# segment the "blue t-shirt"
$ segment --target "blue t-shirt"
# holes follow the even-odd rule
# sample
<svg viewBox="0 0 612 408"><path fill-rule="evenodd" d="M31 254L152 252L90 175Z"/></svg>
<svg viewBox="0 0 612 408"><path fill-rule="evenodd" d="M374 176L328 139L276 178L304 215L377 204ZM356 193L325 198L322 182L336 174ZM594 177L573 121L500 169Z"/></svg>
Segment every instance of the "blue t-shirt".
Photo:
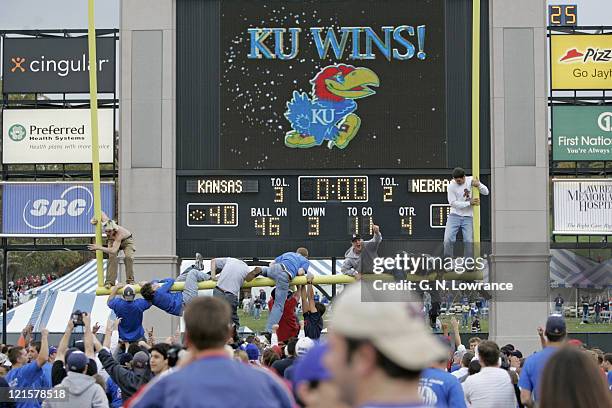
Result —
<svg viewBox="0 0 612 408"><path fill-rule="evenodd" d="M118 386L112 379L113 378L109 377L106 382L106 395L110 402L109 405L112 408L120 408L123 404L121 389Z"/></svg>
<svg viewBox="0 0 612 408"><path fill-rule="evenodd" d="M34 388L38 389L45 388L51 388L51 383L46 382L42 368L38 366L37 362L33 361L21 367L11 369L7 374L6 379L10 387L15 388ZM29 400L31 401L15 403L16 408L25 408L42 407L42 401Z"/></svg>
<svg viewBox="0 0 612 408"><path fill-rule="evenodd" d="M275 263L284 264L288 271L292 275L292 279L296 277L299 269L303 268L305 272L307 271L309 266L309 262L306 258L299 254L295 252L288 252L279 256L275 259Z"/></svg>
<svg viewBox="0 0 612 408"><path fill-rule="evenodd" d="M518 386L522 389L531 391L533 400L537 402L537 396L539 380L541 379L542 372L549 359L559 348L554 347L545 347L544 349L528 357L525 362L519 378Z"/></svg>
<svg viewBox="0 0 612 408"><path fill-rule="evenodd" d="M162 285L155 291L152 304L172 315L181 316L183 307L183 297L182 292L170 292L170 289L174 283L174 279L170 278L168 278L158 281Z"/></svg>
<svg viewBox="0 0 612 408"><path fill-rule="evenodd" d="M294 407L294 402L288 391L281 381L265 369L242 363L221 355L212 355L200 359L163 378L141 391L134 399L131 408L175 408L199 406L204 400L207 407L253 408L259 407L274 408L290 408ZM214 375L202 375L202 373L214 373Z"/></svg>
<svg viewBox="0 0 612 408"><path fill-rule="evenodd" d="M612 370L609 370L607 374L608 384L610 391L612 391Z"/></svg>
<svg viewBox="0 0 612 408"><path fill-rule="evenodd" d="M457 378L448 372L434 368L429 368L422 371L419 386L419 392L426 406L434 406L438 408L466 408L465 399L462 387Z"/></svg>
<svg viewBox="0 0 612 408"><path fill-rule="evenodd" d="M134 342L144 337L144 330L142 326L143 312L152 306L149 302L143 299L137 299L133 301L127 301L120 298L116 297L108 303L109 308L112 309L118 318L122 318L118 328L120 339L130 342Z"/></svg>

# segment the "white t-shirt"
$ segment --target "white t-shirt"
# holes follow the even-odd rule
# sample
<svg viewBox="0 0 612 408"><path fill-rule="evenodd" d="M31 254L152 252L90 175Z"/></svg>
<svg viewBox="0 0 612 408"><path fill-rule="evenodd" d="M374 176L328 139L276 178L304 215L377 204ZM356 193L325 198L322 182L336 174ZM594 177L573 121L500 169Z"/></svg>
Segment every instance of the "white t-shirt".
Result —
<svg viewBox="0 0 612 408"><path fill-rule="evenodd" d="M448 202L451 207L450 213L462 216L473 216L473 209L470 204L470 200L472 197L472 181L473 177L465 177L465 182L461 185L459 185L453 180L448 184L447 193ZM490 190L481 182L478 188L481 195L488 195Z"/></svg>
<svg viewBox="0 0 612 408"><path fill-rule="evenodd" d="M222 271L217 282L217 286L223 290L228 291L239 297L240 290L245 278L250 271L249 266L241 260L235 258L231 258L215 258L216 267L222 269Z"/></svg>
<svg viewBox="0 0 612 408"><path fill-rule="evenodd" d="M480 372L468 377L463 384L463 388L466 401L468 407L477 408L516 408L517 402L515 390L508 372L500 368L494 367L483 367Z"/></svg>

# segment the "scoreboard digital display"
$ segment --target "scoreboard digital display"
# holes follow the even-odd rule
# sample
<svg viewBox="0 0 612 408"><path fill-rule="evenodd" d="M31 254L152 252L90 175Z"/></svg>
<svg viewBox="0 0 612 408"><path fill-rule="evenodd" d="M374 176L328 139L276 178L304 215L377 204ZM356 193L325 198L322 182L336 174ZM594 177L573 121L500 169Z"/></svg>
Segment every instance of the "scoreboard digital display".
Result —
<svg viewBox="0 0 612 408"><path fill-rule="evenodd" d="M180 219L186 219L186 223L179 230L180 239L230 239L236 241L272 238L290 241L306 241L310 239L348 242L352 234L358 233L365 237L371 236L373 224L379 225L385 240L441 240L450 208L447 201L446 189L450 180L442 177L420 177L400 175L318 175L284 176L268 175L232 177L208 176L179 178L179 193L182 203L178 209ZM239 189L224 192L220 189L194 189L193 185L258 185L258 192L246 193ZM488 199L483 202L483 216L488 215Z"/></svg>
<svg viewBox="0 0 612 408"><path fill-rule="evenodd" d="M471 58L466 58L465 44L471 42L471 0L203 0L177 2L177 65L176 120L177 152L176 207L177 255L191 258L196 251L210 256L269 257L305 245L314 257L343 257L353 233L370 240L374 224L380 226L383 237L380 255L394 252L412 242L441 246L449 210L446 191L453 167L471 168ZM480 168L485 185L490 164L488 69L482 64ZM482 240L489 238L489 199L482 199ZM483 4L483 33L488 33L488 5ZM489 46L482 46L481 61L489 60Z"/></svg>

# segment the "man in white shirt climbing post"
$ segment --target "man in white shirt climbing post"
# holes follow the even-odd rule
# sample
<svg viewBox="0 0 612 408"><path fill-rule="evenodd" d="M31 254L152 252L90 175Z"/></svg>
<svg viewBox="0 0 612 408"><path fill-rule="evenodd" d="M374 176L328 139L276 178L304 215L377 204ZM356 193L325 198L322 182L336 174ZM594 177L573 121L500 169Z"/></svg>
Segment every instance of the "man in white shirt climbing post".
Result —
<svg viewBox="0 0 612 408"><path fill-rule="evenodd" d="M453 258L454 254L454 245L456 241L457 234L461 229L464 245L464 256L471 259L473 252L472 244L473 240L473 207L480 205L480 199L472 196L472 187L477 187L482 195L488 195L490 190L476 177L466 177L464 168L454 168L452 175L453 179L449 184L447 188L447 192L448 202L451 208L446 224L444 238L444 254L445 258Z"/></svg>

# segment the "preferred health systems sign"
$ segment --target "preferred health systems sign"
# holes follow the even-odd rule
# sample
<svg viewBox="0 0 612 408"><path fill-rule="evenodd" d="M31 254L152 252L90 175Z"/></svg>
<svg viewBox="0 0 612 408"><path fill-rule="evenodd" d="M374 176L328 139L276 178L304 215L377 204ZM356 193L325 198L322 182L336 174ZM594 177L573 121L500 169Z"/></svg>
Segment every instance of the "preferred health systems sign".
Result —
<svg viewBox="0 0 612 408"><path fill-rule="evenodd" d="M554 234L581 235L605 235L612 234L612 179L554 179L553 183L554 195Z"/></svg>
<svg viewBox="0 0 612 408"><path fill-rule="evenodd" d="M78 163L91 163L92 157L91 146L90 111L86 109L50 109L16 110L9 109L4 111L3 120L3 147L2 158L4 164ZM98 113L99 129L100 163L113 163L113 137L114 133L113 110L109 109L100 109Z"/></svg>
<svg viewBox="0 0 612 408"><path fill-rule="evenodd" d="M3 193L2 220L2 236L90 236L95 234L95 227L89 222L93 216L93 201L92 182L78 183L49 182L8 182L2 184ZM101 183L101 198L102 210L111 218L114 214L114 185L110 183Z"/></svg>
<svg viewBox="0 0 612 408"><path fill-rule="evenodd" d="M3 92L8 93L89 93L89 57L86 37L76 38L17 38L5 37L4 41L3 74ZM113 93L115 89L114 85L115 73L115 38L110 37L96 39L98 93Z"/></svg>
<svg viewBox="0 0 612 408"><path fill-rule="evenodd" d="M612 160L612 106L553 106L553 125L552 129L553 143L553 160L562 161L601 161Z"/></svg>
<svg viewBox="0 0 612 408"><path fill-rule="evenodd" d="M612 89L612 34L602 35L581 35L551 35L551 44L552 90L580 90L591 89L595 90Z"/></svg>

